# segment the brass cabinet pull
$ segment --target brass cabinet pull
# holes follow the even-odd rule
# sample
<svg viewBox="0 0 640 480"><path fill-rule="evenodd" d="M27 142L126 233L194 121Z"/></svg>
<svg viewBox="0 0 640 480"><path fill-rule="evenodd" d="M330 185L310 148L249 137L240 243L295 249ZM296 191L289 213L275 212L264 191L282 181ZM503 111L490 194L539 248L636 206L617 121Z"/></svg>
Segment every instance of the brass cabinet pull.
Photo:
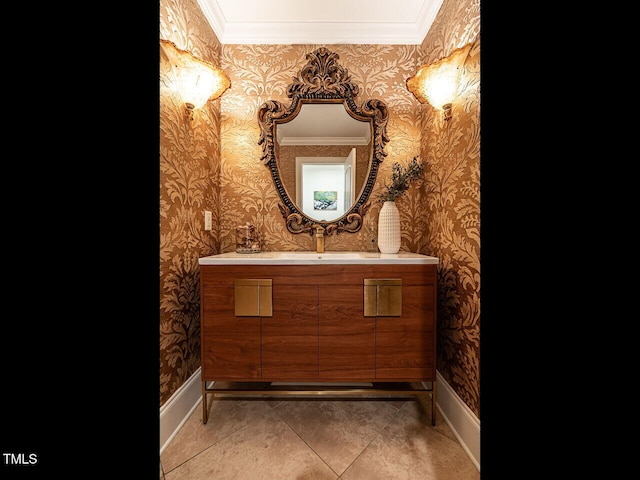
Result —
<svg viewBox="0 0 640 480"><path fill-rule="evenodd" d="M379 316L401 316L402 312L402 278L389 278L387 279L364 279L364 317Z"/></svg>
<svg viewBox="0 0 640 480"><path fill-rule="evenodd" d="M272 279L235 279L235 316L249 316L272 317Z"/></svg>

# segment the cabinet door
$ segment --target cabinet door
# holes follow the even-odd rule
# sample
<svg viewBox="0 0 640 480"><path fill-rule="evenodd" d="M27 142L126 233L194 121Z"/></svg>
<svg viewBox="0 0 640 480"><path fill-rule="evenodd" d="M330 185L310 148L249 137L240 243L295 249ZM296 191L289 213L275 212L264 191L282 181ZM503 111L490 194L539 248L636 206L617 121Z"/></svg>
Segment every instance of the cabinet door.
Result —
<svg viewBox="0 0 640 480"><path fill-rule="evenodd" d="M374 339L375 317L364 317L363 284L358 285L336 285L328 286L324 285L320 287L319 338L319 372L320 380L349 381L370 381L374 379Z"/></svg>
<svg viewBox="0 0 640 480"><path fill-rule="evenodd" d="M312 381L318 379L318 285L283 285L274 283L272 302L273 310L272 317L262 317L262 373L264 381Z"/></svg>
<svg viewBox="0 0 640 480"><path fill-rule="evenodd" d="M409 285L403 286L402 297L402 315L398 317L376 317L376 381L426 381L435 379L435 316L434 285Z"/></svg>
<svg viewBox="0 0 640 480"><path fill-rule="evenodd" d="M204 380L252 380L260 378L260 317L235 316L234 286L214 285L204 285L202 289L201 344L201 361Z"/></svg>

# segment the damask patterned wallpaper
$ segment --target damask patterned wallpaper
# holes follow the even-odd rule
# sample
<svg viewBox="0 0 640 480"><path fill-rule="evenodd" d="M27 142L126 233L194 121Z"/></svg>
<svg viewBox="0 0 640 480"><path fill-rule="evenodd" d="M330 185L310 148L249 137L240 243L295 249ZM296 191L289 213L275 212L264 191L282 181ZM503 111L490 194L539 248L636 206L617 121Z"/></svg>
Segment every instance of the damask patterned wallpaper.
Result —
<svg viewBox="0 0 640 480"><path fill-rule="evenodd" d="M424 242L428 247L429 254L439 257L438 280L438 341L437 370L478 418L480 417L480 149L480 0L445 0L430 30L420 48L419 65L430 63L449 54L457 48L473 43L463 68L458 97L453 103L452 118L445 123L440 112L426 105L421 109L421 156L427 161L426 180L422 187L428 224L424 232Z"/></svg>
<svg viewBox="0 0 640 480"><path fill-rule="evenodd" d="M305 55L320 46L326 46L339 55L339 62L361 88L356 103L379 97L389 106L387 154L370 199L373 201L365 217L365 228L356 234L333 235L325 238L326 250L370 250L381 204L372 200L389 176L392 162L408 163L417 154L428 162L425 177L397 202L401 213L402 249L440 257L438 370L479 418L479 39L466 64L462 94L454 105L454 118L446 125L429 105L422 105L407 91L405 82L423 62L437 59L479 36L479 0L445 0L429 34L422 45L221 45L210 29L195 0L161 0L161 37L205 59L220 65L231 79L231 87L219 100L209 102L190 124L183 118L183 107L162 84L170 73L161 67L160 405L162 405L200 366L198 257L235 250L235 227L249 221L258 226L265 238L264 250L309 250L315 248L313 237L288 233L278 207L279 199L268 169L261 161L257 110L265 100L277 100L287 105L286 88L306 61ZM213 211L214 231L203 231L204 210Z"/></svg>
<svg viewBox="0 0 640 480"><path fill-rule="evenodd" d="M200 367L199 294L199 257L219 253L219 213L220 131L220 100L209 102L200 110L195 111L193 121L186 120L184 104L170 90L171 72L161 56L160 61L160 236L159 255L160 269L160 405L164 404L177 389ZM191 51L195 56L219 65L221 46L195 0L160 0L160 38L174 42L178 48ZM204 210L213 212L214 231L203 231Z"/></svg>

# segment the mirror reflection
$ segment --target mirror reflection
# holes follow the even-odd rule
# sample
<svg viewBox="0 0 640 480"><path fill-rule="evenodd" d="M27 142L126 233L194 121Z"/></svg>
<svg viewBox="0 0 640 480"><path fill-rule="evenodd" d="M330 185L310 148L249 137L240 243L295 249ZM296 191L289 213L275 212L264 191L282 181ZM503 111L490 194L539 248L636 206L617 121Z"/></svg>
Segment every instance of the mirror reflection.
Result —
<svg viewBox="0 0 640 480"><path fill-rule="evenodd" d="M372 156L372 126L369 120L357 120L348 114L343 104L329 104L305 103L292 121L276 125L276 142L277 164L284 188L304 214L319 221L328 221L340 218L353 206L366 181Z"/></svg>
<svg viewBox="0 0 640 480"><path fill-rule="evenodd" d="M262 160L269 169L282 202L279 206L288 230L293 233L307 233L312 235L319 229L326 234L359 231L363 223L363 217L369 207L368 199L375 183L379 163L385 158L384 146L389 140L386 133L388 110L385 103L378 99L370 99L359 105L354 102L360 88L351 81L348 71L338 64L338 55L323 46L306 55L308 62L288 86L287 95L291 100L289 107L275 100L265 101L258 110L258 119L261 132L259 142L263 149Z"/></svg>

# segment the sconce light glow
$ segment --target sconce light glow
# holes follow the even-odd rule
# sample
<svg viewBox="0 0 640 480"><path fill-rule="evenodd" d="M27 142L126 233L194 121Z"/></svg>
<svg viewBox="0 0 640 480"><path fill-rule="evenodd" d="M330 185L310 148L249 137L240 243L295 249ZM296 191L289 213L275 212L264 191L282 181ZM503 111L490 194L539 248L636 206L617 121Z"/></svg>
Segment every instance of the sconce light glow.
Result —
<svg viewBox="0 0 640 480"><path fill-rule="evenodd" d="M421 103L428 103L437 109L444 110L444 119L448 121L451 117L451 105L457 94L462 67L472 45L468 44L455 50L447 57L428 65L423 65L414 76L406 80L407 87Z"/></svg>
<svg viewBox="0 0 640 480"><path fill-rule="evenodd" d="M209 100L214 100L221 96L230 86L230 81L226 74L219 68L203 60L197 58L190 52L179 49L173 42L166 40L161 40L161 46L171 64L175 78L174 88L185 103L188 115L192 118L194 109L203 107Z"/></svg>

